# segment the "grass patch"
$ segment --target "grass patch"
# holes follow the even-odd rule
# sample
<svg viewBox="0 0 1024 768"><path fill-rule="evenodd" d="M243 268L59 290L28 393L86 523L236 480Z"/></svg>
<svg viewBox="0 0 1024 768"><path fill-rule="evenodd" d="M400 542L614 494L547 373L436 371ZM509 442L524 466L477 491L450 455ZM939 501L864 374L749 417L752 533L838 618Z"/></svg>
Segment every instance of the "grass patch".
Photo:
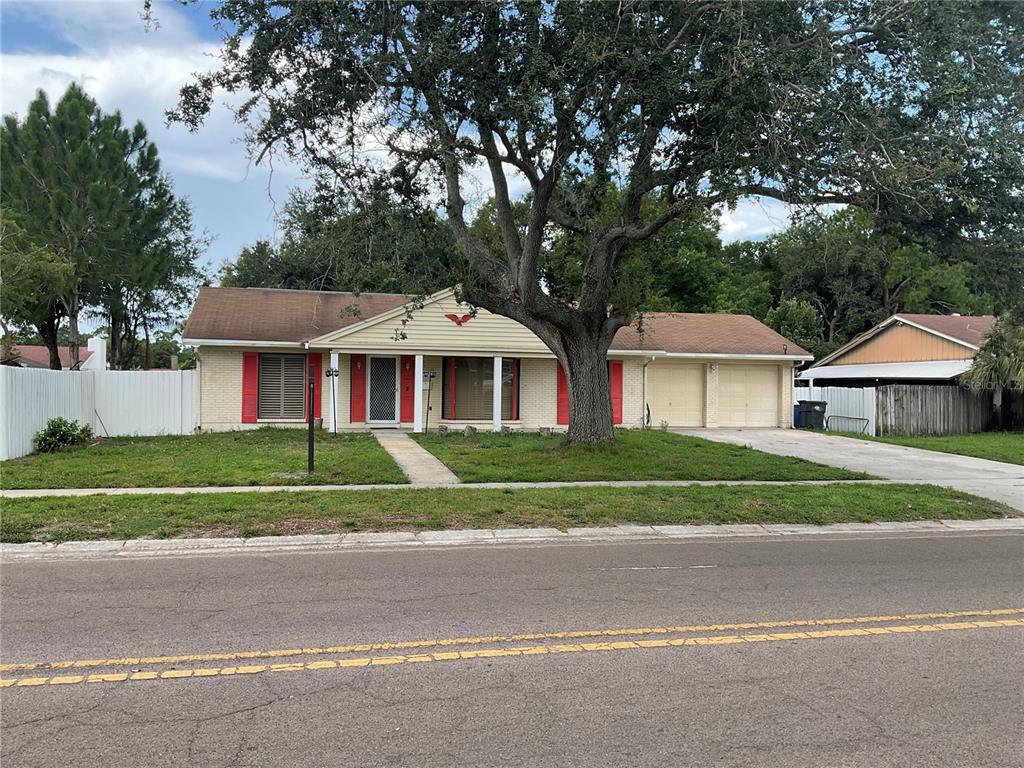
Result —
<svg viewBox="0 0 1024 768"><path fill-rule="evenodd" d="M612 488L602 487L499 490L465 488L314 492L240 493L5 499L0 538L6 542L201 536L248 536L351 531L423 530L466 528L565 527L604 526L622 523L657 524L777 523L808 524L935 519L975 519L1015 515L1002 504L951 490L925 485L831 485L809 486L719 486Z"/></svg>
<svg viewBox="0 0 1024 768"><path fill-rule="evenodd" d="M469 437L459 434L440 435L435 433L412 435L421 445L436 456L465 482L530 482L598 480L816 480L865 478L863 474L817 464L796 458L773 455L748 448L655 430L624 430L617 430L615 442L607 446L568 446L560 436L544 437L535 433L516 433L509 435L481 432Z"/></svg>
<svg viewBox="0 0 1024 768"><path fill-rule="evenodd" d="M872 437L859 434L845 435L863 439L980 458L1013 464L1024 465L1024 431L990 432L948 436L898 436Z"/></svg>
<svg viewBox="0 0 1024 768"><path fill-rule="evenodd" d="M316 435L316 474L306 476L306 431L297 429L263 428L255 430L173 436L108 438L89 445L49 454L39 454L0 463L0 485L6 489L45 488L136 487L401 483L407 481L400 469L370 434L334 434L319 430Z"/></svg>

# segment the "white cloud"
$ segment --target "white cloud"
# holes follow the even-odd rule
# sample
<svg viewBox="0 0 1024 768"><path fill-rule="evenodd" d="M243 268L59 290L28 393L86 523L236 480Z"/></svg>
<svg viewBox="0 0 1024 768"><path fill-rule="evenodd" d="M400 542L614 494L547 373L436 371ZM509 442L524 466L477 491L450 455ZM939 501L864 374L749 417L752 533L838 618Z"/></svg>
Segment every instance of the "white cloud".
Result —
<svg viewBox="0 0 1024 768"><path fill-rule="evenodd" d="M201 129L194 133L179 124L166 125L165 112L176 105L180 88L197 72L211 69L218 43L200 38L188 19L176 6L160 4L156 8L159 27L147 31L141 16L142 0L122 2L3 3L3 15L24 19L30 17L48 27L60 40L62 53L42 52L37 45L29 49L7 36L3 64L0 80L0 107L4 113L23 113L39 88L55 103L72 82L80 83L105 112L119 111L128 125L141 119L160 152L164 169L174 179L176 192L192 198L198 225L216 236L206 259L213 266L235 257L242 245L274 233L274 215L290 185L302 183L303 175L295 165L276 159L274 167L253 165L240 139L243 131L223 102L216 105Z"/></svg>
<svg viewBox="0 0 1024 768"><path fill-rule="evenodd" d="M147 25L143 18L144 6L142 0L4 0L4 16L46 24L53 36L84 52L101 51L127 43L172 49L182 43L188 43L195 39L195 33L186 16L171 5L155 4L153 22Z"/></svg>
<svg viewBox="0 0 1024 768"><path fill-rule="evenodd" d="M760 240L786 229L798 214L812 212L817 215L826 216L844 206L838 205L806 206L796 206L781 202L772 198L760 197L747 197L739 200L734 209L722 209L719 214L720 236L723 242L727 243L744 240Z"/></svg>

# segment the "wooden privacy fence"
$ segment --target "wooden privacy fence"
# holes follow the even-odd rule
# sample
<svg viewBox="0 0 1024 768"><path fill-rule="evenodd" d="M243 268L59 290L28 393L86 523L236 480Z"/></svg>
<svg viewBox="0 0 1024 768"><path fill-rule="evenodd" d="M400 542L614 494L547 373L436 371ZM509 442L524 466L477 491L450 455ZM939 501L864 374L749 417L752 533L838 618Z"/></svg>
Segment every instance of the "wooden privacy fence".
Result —
<svg viewBox="0 0 1024 768"><path fill-rule="evenodd" d="M60 417L91 425L98 436L190 434L196 425L195 393L196 371L58 371L0 366L0 460L25 456L33 450L32 438L53 417Z"/></svg>
<svg viewBox="0 0 1024 768"><path fill-rule="evenodd" d="M881 436L890 435L949 435L985 431L993 426L993 414L992 397L990 393L975 393L957 386L927 385L887 385L877 389L876 416L877 434Z"/></svg>

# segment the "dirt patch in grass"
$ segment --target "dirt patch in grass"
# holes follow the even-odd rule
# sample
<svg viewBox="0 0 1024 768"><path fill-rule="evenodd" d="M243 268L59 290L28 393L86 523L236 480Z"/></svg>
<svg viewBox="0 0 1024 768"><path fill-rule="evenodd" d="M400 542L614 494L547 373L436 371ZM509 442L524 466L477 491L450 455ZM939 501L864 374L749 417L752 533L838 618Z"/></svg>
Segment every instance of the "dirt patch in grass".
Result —
<svg viewBox="0 0 1024 768"><path fill-rule="evenodd" d="M40 526L34 530L36 540L42 542L97 539L110 538L106 535L113 531L113 524L109 522L85 522L77 520L61 520Z"/></svg>

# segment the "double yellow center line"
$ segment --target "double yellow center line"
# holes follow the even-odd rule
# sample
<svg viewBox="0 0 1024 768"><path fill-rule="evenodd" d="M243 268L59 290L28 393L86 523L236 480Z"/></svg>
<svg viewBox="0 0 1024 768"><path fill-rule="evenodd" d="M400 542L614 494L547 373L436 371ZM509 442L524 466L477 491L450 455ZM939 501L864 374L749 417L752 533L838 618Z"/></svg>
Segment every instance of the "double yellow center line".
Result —
<svg viewBox="0 0 1024 768"><path fill-rule="evenodd" d="M309 671L478 659L712 645L726 645L954 631L1017 628L1024 627L1024 608L1014 608L908 614L617 629L580 630L284 649L159 656L0 664L0 672L23 671L48 672L44 675L0 678L0 688L205 678L268 673ZM268 660L300 656L342 656L346 658L226 666L122 670L126 667L190 664L217 661ZM350 654L428 649L459 648L454 650L360 656ZM610 637L632 638L612 641L601 639L591 642L550 642ZM85 673L76 670L122 668L117 671ZM701 632L739 632L743 633L691 636ZM800 629L786 632L750 632L750 630ZM507 643L540 642L532 645L507 645ZM491 648L473 648L482 645L498 645Z"/></svg>

